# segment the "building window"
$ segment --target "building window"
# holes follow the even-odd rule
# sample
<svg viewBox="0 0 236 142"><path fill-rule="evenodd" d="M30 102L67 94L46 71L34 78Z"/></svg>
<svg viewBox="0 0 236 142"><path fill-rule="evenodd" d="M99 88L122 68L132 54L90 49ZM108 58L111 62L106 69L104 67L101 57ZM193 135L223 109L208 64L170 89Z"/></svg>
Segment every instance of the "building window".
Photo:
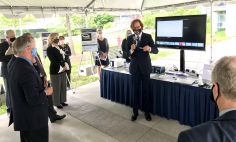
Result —
<svg viewBox="0 0 236 142"><path fill-rule="evenodd" d="M218 16L217 21L217 31L224 31L225 29L225 25L226 17L225 19L226 11L220 11L218 12L217 13L217 18Z"/></svg>

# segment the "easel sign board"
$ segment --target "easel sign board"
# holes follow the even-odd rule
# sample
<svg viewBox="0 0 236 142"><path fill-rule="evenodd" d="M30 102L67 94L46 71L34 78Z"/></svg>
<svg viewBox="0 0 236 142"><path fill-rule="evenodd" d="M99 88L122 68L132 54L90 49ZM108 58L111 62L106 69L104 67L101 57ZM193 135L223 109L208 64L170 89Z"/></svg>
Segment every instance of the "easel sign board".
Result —
<svg viewBox="0 0 236 142"><path fill-rule="evenodd" d="M81 33L82 49L83 53L84 51L87 52L87 51L94 52L98 51L98 46L97 42L96 29L81 29Z"/></svg>
<svg viewBox="0 0 236 142"><path fill-rule="evenodd" d="M45 33L41 33L42 42L43 48L43 57L46 58L47 56L48 40L48 36L51 34L47 32Z"/></svg>

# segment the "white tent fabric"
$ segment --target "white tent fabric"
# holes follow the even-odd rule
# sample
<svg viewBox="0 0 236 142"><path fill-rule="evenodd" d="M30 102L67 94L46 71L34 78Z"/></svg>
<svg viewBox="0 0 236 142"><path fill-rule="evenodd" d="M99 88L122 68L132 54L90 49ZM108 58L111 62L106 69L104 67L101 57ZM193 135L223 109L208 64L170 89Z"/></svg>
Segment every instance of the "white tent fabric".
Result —
<svg viewBox="0 0 236 142"><path fill-rule="evenodd" d="M157 9L166 7L171 5L172 6L177 6L193 4L200 3L209 3L210 1L211 0L49 0L0 0L0 13L9 13L14 14L31 12L29 13L47 13L58 12L69 13L74 12L74 13L96 11L128 11L130 10L135 11L139 11ZM216 1L217 0L213 0L211 1Z"/></svg>

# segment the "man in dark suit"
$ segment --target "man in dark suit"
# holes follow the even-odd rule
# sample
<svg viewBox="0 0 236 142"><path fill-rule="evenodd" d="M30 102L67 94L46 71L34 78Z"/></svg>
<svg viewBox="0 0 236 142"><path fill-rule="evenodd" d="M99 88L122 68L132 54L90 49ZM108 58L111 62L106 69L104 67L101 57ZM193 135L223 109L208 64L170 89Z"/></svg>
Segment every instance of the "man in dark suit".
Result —
<svg viewBox="0 0 236 142"><path fill-rule="evenodd" d="M5 89L6 91L6 100L7 112L10 113L10 104L11 106L10 102L9 89L7 78L8 80L8 74L7 65L10 60L12 56L13 55L7 55L5 54L6 52L9 48L9 47L15 39L15 32L12 30L7 30L6 33L6 41L2 42L0 45L0 54L1 70L1 76L3 77Z"/></svg>
<svg viewBox="0 0 236 142"><path fill-rule="evenodd" d="M143 23L138 19L136 19L131 22L131 29L133 30L134 34L128 37L127 44L128 50L131 57L131 61L129 69L132 78L133 102L133 114L131 118L132 122L136 120L138 116L139 101L139 93L141 89L142 91L143 105L144 114L147 121L151 121L151 116L149 112L150 110L149 106L150 100L149 87L151 68L151 61L149 53L151 52L156 54L158 53L158 49L157 48L154 44L153 40L150 34L145 34L147 33L142 32L143 28ZM142 89L141 88L141 82L142 84Z"/></svg>
<svg viewBox="0 0 236 142"><path fill-rule="evenodd" d="M35 41L33 37L21 37L23 36L17 38L15 42L13 42L13 48L16 54L16 58L9 66L9 89L11 96L11 103L12 112L10 118L13 118L14 124L14 131L20 131L21 142L48 142L48 108L47 104L48 104L47 100L46 95L50 95L54 92L51 87L44 89L42 82L39 76L32 63L36 55L37 57L37 50L35 47Z"/></svg>
<svg viewBox="0 0 236 142"><path fill-rule="evenodd" d="M37 54L38 55L33 58L36 60L33 60L33 65L38 73L38 74L40 77L42 81L44 88L47 88L49 85L47 78L47 76L42 63L39 55ZM58 120L64 119L66 116L65 114L61 115L58 115L56 110L54 109L53 104L52 95L48 95L50 96L47 96L48 102L48 115L51 122L53 123ZM33 39L33 36L29 33L25 33L21 36L25 37L29 37L28 38L32 37ZM12 58L9 62L8 66L10 66L11 63L10 62L16 58Z"/></svg>
<svg viewBox="0 0 236 142"><path fill-rule="evenodd" d="M216 64L212 72L212 80L213 84L212 89L213 94L212 95L212 99L218 107L220 112L220 116L216 119L199 125L188 130L184 131L180 133L178 138L178 142L236 142L236 56L227 56L229 57L224 57L219 60Z"/></svg>

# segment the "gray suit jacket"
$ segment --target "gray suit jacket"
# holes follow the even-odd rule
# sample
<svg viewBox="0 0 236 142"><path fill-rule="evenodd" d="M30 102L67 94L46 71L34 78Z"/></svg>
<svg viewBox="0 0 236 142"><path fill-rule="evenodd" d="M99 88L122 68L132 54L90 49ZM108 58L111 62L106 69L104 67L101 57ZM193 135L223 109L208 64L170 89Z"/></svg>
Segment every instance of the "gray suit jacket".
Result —
<svg viewBox="0 0 236 142"><path fill-rule="evenodd" d="M192 129L187 130L180 133L178 138L178 142L236 142L236 110L234 110L229 112L228 112L223 115L212 121L207 122L192 128Z"/></svg>

